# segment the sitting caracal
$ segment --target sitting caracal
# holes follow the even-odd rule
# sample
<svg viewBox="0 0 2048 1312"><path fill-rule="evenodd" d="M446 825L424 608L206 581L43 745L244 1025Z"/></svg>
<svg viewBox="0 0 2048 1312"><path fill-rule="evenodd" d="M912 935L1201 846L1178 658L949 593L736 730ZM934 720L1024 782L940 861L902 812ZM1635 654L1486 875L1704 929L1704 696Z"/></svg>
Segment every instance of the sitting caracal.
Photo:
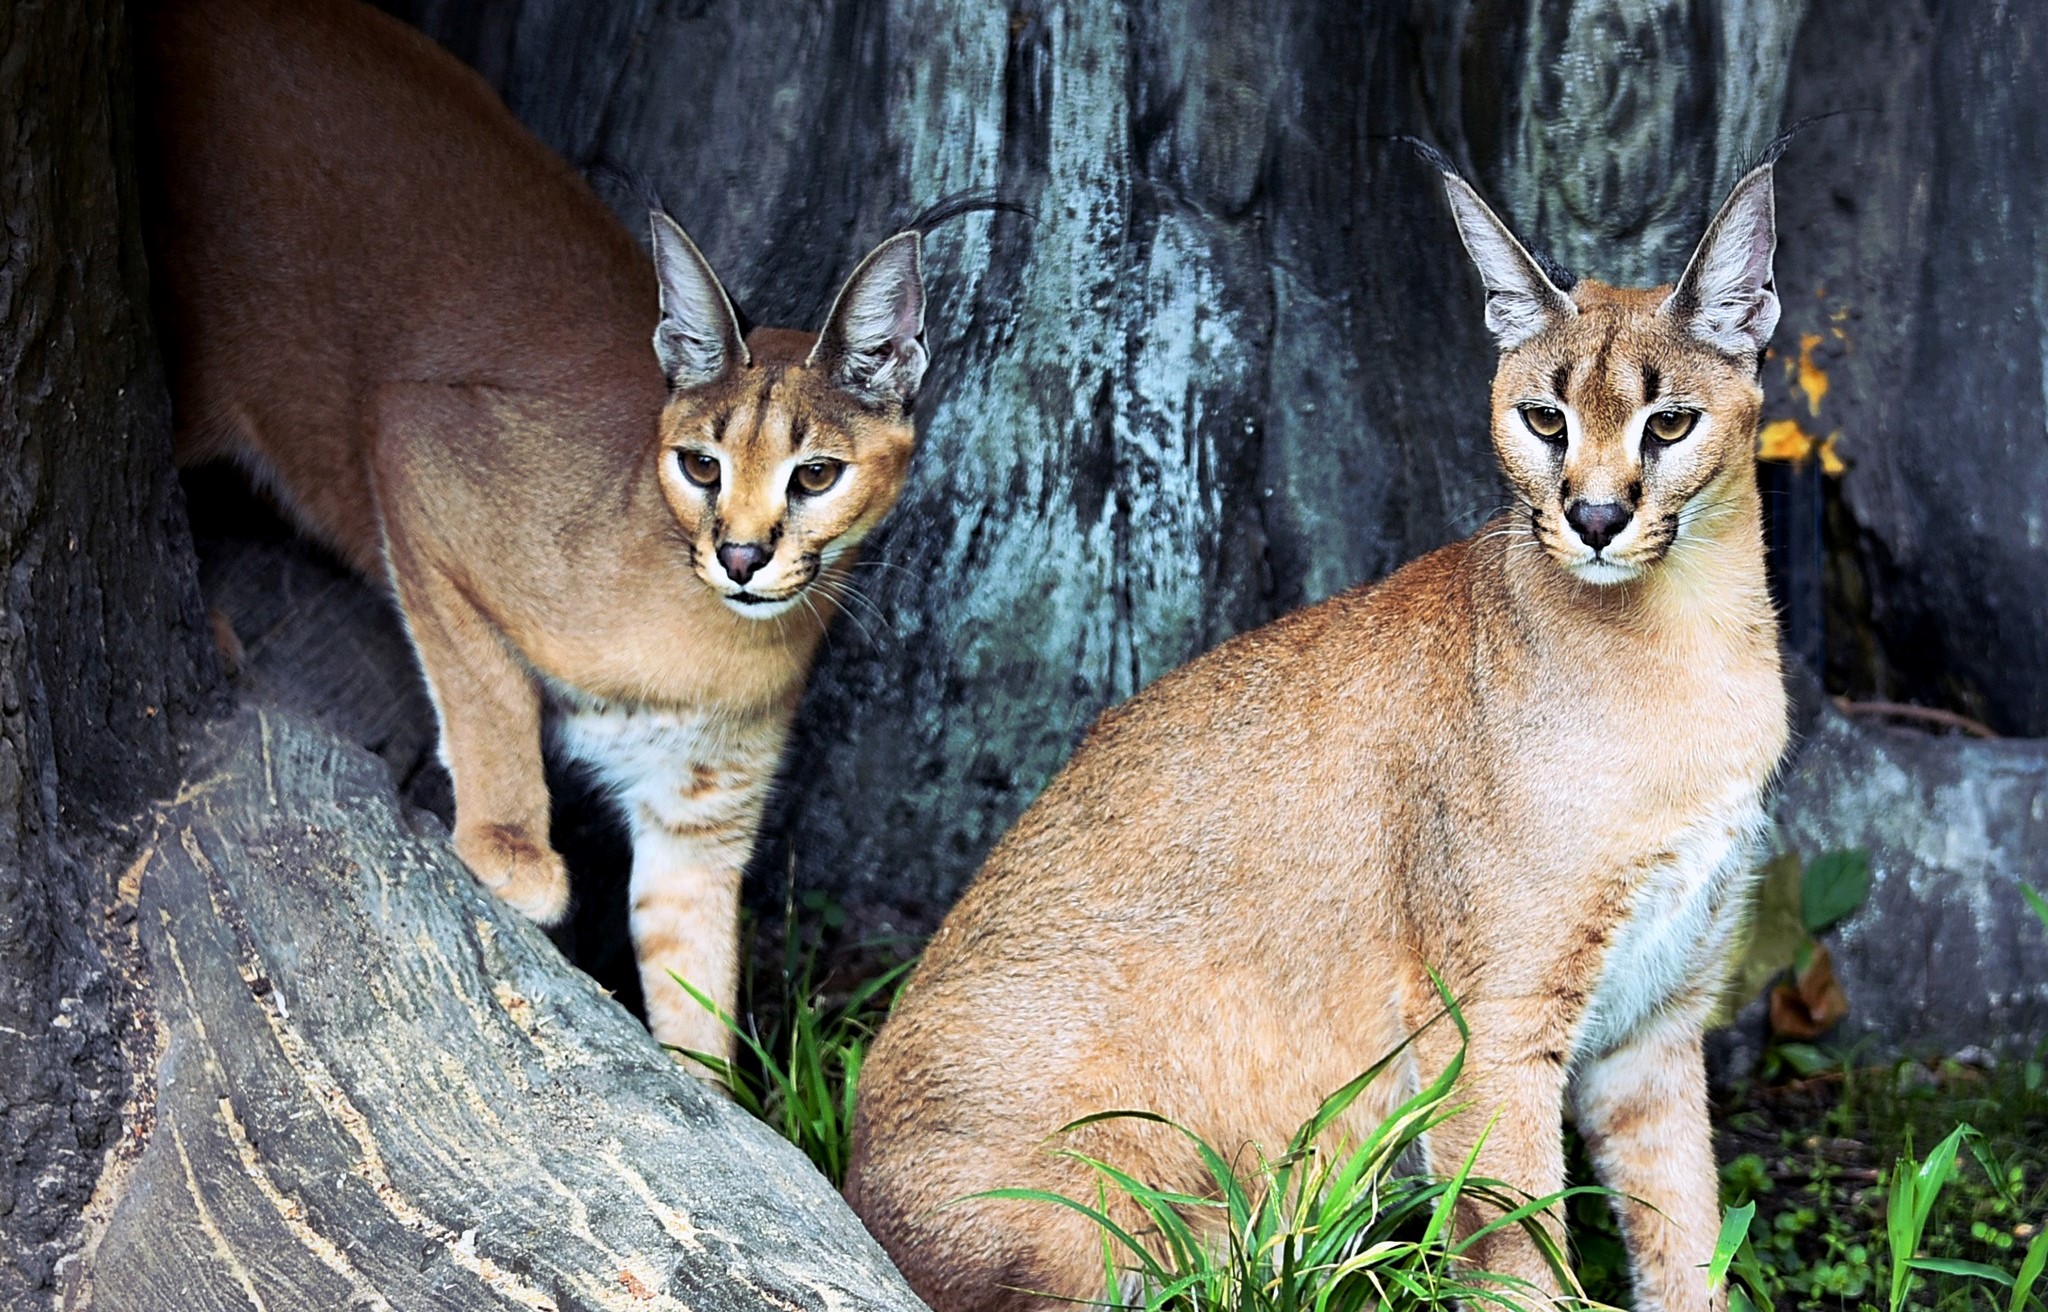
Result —
<svg viewBox="0 0 2048 1312"><path fill-rule="evenodd" d="M669 978L674 969L727 1009L735 1003L737 888L809 664L861 541L898 499L913 444L910 407L926 364L918 234L906 231L878 246L844 285L820 334L742 328L703 256L665 214L654 212L652 263L579 177L523 129L480 78L421 34L353 0L172 0L154 15L150 49L162 203L151 235L173 368L181 461L231 456L274 492L304 530L395 592L440 720L440 752L454 779L457 851L483 884L536 921L559 919L570 900L564 865L552 849L541 750L545 717L560 748L590 764L622 803L632 831L631 924L653 1034L672 1045L725 1054L727 1031Z"/></svg>
<svg viewBox="0 0 2048 1312"><path fill-rule="evenodd" d="M1491 435L1516 503L1472 538L1432 553L1390 576L1228 642L1102 716L1070 763L1000 844L936 935L864 1067L846 1196L916 1288L938 1312L980 1312L1102 1297L1102 1240L1086 1219L1043 1203L969 1196L1019 1186L1094 1201L1095 1177L1055 1149L1079 1149L1163 1188L1201 1192L1204 1175L1187 1141L1160 1126L1119 1119L1056 1136L1066 1122L1112 1108L1156 1111L1229 1153L1250 1142L1276 1153L1321 1100L1439 1013L1434 967L1461 1000L1471 1033L1460 1115L1430 1136L1432 1167L1455 1170L1497 1113L1476 1171L1541 1196L1564 1186L1561 1118L1572 1107L1603 1182L1638 1201L1620 1207L1639 1309L1715 1307L1703 1272L1719 1226L1700 1037L1749 893L1764 791L1788 737L1753 458L1761 356L1778 317L1770 163L1737 185L1674 289L1616 290L1536 260L1457 175L1445 169L1453 214L1487 291L1486 319L1500 346ZM1405 1090L1383 1080L1340 1129L1355 1139L1455 1051L1456 1031L1442 1023L1418 1041ZM1479 1245L1476 1266L1557 1289L1529 1234L1507 1228Z"/></svg>

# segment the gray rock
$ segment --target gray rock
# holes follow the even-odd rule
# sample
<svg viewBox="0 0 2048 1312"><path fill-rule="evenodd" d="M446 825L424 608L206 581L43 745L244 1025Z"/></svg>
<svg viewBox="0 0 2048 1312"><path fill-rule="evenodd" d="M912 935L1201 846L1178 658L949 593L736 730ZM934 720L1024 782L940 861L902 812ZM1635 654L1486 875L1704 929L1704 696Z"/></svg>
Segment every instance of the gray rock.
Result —
<svg viewBox="0 0 2048 1312"><path fill-rule="evenodd" d="M1864 847L1871 855L1872 888L1864 908L1830 935L1834 965L1852 1006L1837 1041L1873 1040L1872 1049L1926 1055L1971 1045L2025 1051L2048 1035L2048 933L2018 891L2023 882L2048 895L2048 741L1947 737L1860 720L1821 706L1785 774L1776 811L1783 839L1809 857L1833 848Z"/></svg>

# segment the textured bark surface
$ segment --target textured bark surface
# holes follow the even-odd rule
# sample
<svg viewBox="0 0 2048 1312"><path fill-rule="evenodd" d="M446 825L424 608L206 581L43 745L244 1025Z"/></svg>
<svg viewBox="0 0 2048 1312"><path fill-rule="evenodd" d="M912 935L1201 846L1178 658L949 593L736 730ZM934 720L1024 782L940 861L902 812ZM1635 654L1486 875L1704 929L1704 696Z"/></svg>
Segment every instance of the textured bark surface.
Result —
<svg viewBox="0 0 2048 1312"><path fill-rule="evenodd" d="M1801 392L1780 410L1819 436L1836 433L1849 469L1831 494L1824 564L1828 661L1835 684L1857 694L1922 698L1972 712L2006 734L2048 736L2048 359L2048 28L2048 6L1814 0L1795 63L1788 115L1845 111L1803 135L1785 169L1779 284L1787 309L1776 340L1788 367L1807 342L1827 389L1812 407ZM1811 609L1814 595L1790 600Z"/></svg>
<svg viewBox="0 0 2048 1312"><path fill-rule="evenodd" d="M392 5L484 71L522 118L573 161L621 163L650 176L757 321L810 325L863 247L933 197L973 186L1000 189L1038 217L974 216L931 239L933 377L914 482L862 579L876 607L841 624L817 674L789 763L784 812L757 864L860 899L946 904L1100 710L1221 639L1469 532L1499 504L1486 420L1491 357L1478 294L1432 175L1386 135L1416 132L1446 145L1516 216L1594 275L1673 279L1721 192L1774 133L1801 3L1329 5L1312 0L1141 5L820 4L764 20L757 6L551 0L416 0Z"/></svg>
<svg viewBox="0 0 2048 1312"><path fill-rule="evenodd" d="M148 320L127 121L130 72L121 5L105 0L0 5L0 1307L26 1307L55 1284L106 1150L118 1132L125 1077L119 1039L134 1003L100 946L107 858L123 840L119 825L175 776L174 730L210 686L181 500L170 469L167 402Z"/></svg>
<svg viewBox="0 0 2048 1312"><path fill-rule="evenodd" d="M914 1309L920 1306L833 1191L794 1148L678 1070L627 1012L562 961L540 932L489 897L455 858L433 817L401 811L385 763L297 717L250 708L215 730L123 890L141 948L156 967L157 1034L149 1134L85 1275L91 1305L106 1310L300 1308L421 1309Z"/></svg>

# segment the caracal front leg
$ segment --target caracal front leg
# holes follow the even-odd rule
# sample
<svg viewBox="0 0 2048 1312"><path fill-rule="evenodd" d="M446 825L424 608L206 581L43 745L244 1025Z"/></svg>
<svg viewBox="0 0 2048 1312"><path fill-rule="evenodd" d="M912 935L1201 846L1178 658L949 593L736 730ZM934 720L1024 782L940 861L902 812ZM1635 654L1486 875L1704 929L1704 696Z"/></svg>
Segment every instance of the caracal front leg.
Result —
<svg viewBox="0 0 2048 1312"><path fill-rule="evenodd" d="M589 762L614 791L626 813L634 847L630 884L630 924L650 1029L657 1040L672 1047L729 1059L733 1048L730 1029L675 981L678 975L730 1017L737 1005L739 896L742 873L752 852L786 729L778 722L739 722L724 715L588 704L569 713L563 724L562 743L571 753Z"/></svg>
<svg viewBox="0 0 2048 1312"><path fill-rule="evenodd" d="M541 755L542 700L532 676L514 656L499 631L438 568L393 538L387 545L394 585L440 722L440 755L452 777L456 804L455 849L483 885L521 913L543 925L558 922L568 907L569 887L565 866L549 844L550 808Z"/></svg>
<svg viewBox="0 0 2048 1312"><path fill-rule="evenodd" d="M1719 1312L1726 1304L1726 1293L1710 1294L1705 1273L1719 1230L1718 1179L1713 1157L1700 1029L1694 1017L1675 1014L1658 1020L1614 1050L1587 1063L1576 1075L1574 1090L1578 1123L1601 1183L1619 1195L1615 1203L1631 1265L1635 1307L1642 1312Z"/></svg>
<svg viewBox="0 0 2048 1312"><path fill-rule="evenodd" d="M1514 1203L1557 1193L1564 1188L1562 1120L1565 1074L1562 1050L1547 1029L1531 1019L1538 1005L1524 998L1469 1002L1462 1008L1471 1033L1462 1077L1451 1095L1452 1103L1465 1109L1431 1132L1427 1142L1430 1173L1445 1178L1458 1171L1481 1138L1473 1177L1502 1181L1515 1192ZM1518 1225L1495 1231L1472 1248L1467 1274L1482 1271L1510 1278L1512 1285L1501 1292L1518 1306L1544 1308L1562 1291L1555 1273L1527 1229ZM1458 1030L1446 1018L1420 1037L1414 1050L1423 1084L1445 1068L1458 1047ZM1462 1240L1501 1216L1500 1208L1461 1202L1455 1217L1455 1231ZM1536 1219L1562 1252L1565 1239L1561 1214L1555 1206ZM1416 1030L1435 1012L1416 1008L1406 1020ZM1437 998L1427 981L1421 982L1430 1003Z"/></svg>

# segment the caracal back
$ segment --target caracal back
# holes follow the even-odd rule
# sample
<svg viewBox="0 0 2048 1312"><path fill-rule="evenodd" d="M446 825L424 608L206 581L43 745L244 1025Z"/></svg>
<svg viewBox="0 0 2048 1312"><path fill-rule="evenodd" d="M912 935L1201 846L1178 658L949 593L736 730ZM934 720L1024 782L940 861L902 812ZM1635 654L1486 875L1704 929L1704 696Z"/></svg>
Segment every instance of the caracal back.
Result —
<svg viewBox="0 0 2048 1312"><path fill-rule="evenodd" d="M368 469L375 389L393 379L553 392L601 414L625 408L650 425L661 402L660 379L647 344L657 297L653 265L568 166L521 129L481 79L416 30L353 0L171 0L153 12L150 109L161 200L152 244L173 361L181 462L229 456L273 489L304 529L373 577L385 571Z"/></svg>

